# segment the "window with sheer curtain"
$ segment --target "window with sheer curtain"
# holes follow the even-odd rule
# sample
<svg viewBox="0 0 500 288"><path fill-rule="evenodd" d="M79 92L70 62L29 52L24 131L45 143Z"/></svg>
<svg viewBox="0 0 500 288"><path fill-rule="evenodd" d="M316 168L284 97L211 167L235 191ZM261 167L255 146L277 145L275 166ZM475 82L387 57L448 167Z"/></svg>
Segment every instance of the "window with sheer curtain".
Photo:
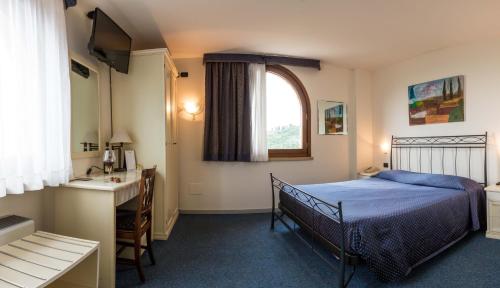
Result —
<svg viewBox="0 0 500 288"><path fill-rule="evenodd" d="M266 75L267 119L267 148L269 153L269 157L276 158L311 157L310 132L310 106L308 97L305 88L297 77L289 70L282 66L276 65L268 65Z"/></svg>
<svg viewBox="0 0 500 288"><path fill-rule="evenodd" d="M0 0L0 7L0 188L0 197L10 194L19 194L29 190L39 190L46 186L55 186L68 181L72 172L70 148L70 96L69 65L63 1L59 0Z"/></svg>

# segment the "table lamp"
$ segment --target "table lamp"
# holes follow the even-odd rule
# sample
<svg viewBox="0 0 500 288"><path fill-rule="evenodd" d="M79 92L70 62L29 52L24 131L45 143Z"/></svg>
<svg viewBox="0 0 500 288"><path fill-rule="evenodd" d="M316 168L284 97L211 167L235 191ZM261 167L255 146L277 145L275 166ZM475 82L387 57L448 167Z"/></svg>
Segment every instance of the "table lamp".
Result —
<svg viewBox="0 0 500 288"><path fill-rule="evenodd" d="M123 165L121 160L123 155L123 144L128 143L132 143L132 141L128 134L125 130L118 130L117 132L113 134L113 136L110 140L111 145L112 144L118 144L116 145L112 145L113 150L117 149L119 150L118 155L118 168L115 169L116 172L126 171L126 163L124 158Z"/></svg>
<svg viewBox="0 0 500 288"><path fill-rule="evenodd" d="M84 152L89 151L94 151L98 150L98 132L96 131L90 131L86 133L82 140L81 144L83 144L84 148Z"/></svg>

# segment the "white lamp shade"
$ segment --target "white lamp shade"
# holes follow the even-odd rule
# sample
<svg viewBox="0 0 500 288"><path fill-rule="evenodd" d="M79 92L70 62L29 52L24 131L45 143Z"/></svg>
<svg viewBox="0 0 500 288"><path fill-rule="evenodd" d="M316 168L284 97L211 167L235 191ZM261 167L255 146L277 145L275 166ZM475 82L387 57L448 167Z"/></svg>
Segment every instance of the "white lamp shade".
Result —
<svg viewBox="0 0 500 288"><path fill-rule="evenodd" d="M381 149L383 153L388 153L390 149L391 148L389 143L386 141L384 141L380 146Z"/></svg>
<svg viewBox="0 0 500 288"><path fill-rule="evenodd" d="M90 143L97 144L98 142L98 135L97 131L90 131L86 133L82 140L82 143Z"/></svg>
<svg viewBox="0 0 500 288"><path fill-rule="evenodd" d="M118 130L113 136L110 140L110 143L132 143L132 141L127 132L123 130Z"/></svg>
<svg viewBox="0 0 500 288"><path fill-rule="evenodd" d="M184 110L189 114L198 114L200 112L200 108L201 108L199 104L195 102L189 101L184 103Z"/></svg>

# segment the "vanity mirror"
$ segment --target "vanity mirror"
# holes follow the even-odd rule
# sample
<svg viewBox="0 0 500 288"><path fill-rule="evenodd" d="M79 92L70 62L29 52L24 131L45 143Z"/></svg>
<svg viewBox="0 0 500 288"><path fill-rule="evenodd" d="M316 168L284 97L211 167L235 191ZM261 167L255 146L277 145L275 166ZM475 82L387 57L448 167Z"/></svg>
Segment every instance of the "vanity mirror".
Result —
<svg viewBox="0 0 500 288"><path fill-rule="evenodd" d="M71 64L70 80L71 84L71 147L73 159L82 158L98 157L100 152L100 121L99 104L100 100L99 93L99 75L96 67L90 65L80 60L72 55Z"/></svg>

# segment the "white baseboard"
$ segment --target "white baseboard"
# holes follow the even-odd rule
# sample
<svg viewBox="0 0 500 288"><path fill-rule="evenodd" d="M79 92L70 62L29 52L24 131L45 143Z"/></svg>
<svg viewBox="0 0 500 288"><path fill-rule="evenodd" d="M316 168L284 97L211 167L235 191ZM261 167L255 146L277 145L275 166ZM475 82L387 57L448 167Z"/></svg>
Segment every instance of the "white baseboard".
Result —
<svg viewBox="0 0 500 288"><path fill-rule="evenodd" d="M250 214L265 213L269 213L271 212L271 208L268 208L264 209L253 209L233 210L183 210L185 209L180 210L181 215L182 214Z"/></svg>
<svg viewBox="0 0 500 288"><path fill-rule="evenodd" d="M488 238L495 239L500 239L500 234L499 232L491 231L487 231L485 236Z"/></svg>
<svg viewBox="0 0 500 288"><path fill-rule="evenodd" d="M178 218L179 213L179 209L177 209L174 213L172 217L168 220L167 224L166 231L165 233L155 233L154 235L154 239L157 240L167 240L169 237L176 222Z"/></svg>

